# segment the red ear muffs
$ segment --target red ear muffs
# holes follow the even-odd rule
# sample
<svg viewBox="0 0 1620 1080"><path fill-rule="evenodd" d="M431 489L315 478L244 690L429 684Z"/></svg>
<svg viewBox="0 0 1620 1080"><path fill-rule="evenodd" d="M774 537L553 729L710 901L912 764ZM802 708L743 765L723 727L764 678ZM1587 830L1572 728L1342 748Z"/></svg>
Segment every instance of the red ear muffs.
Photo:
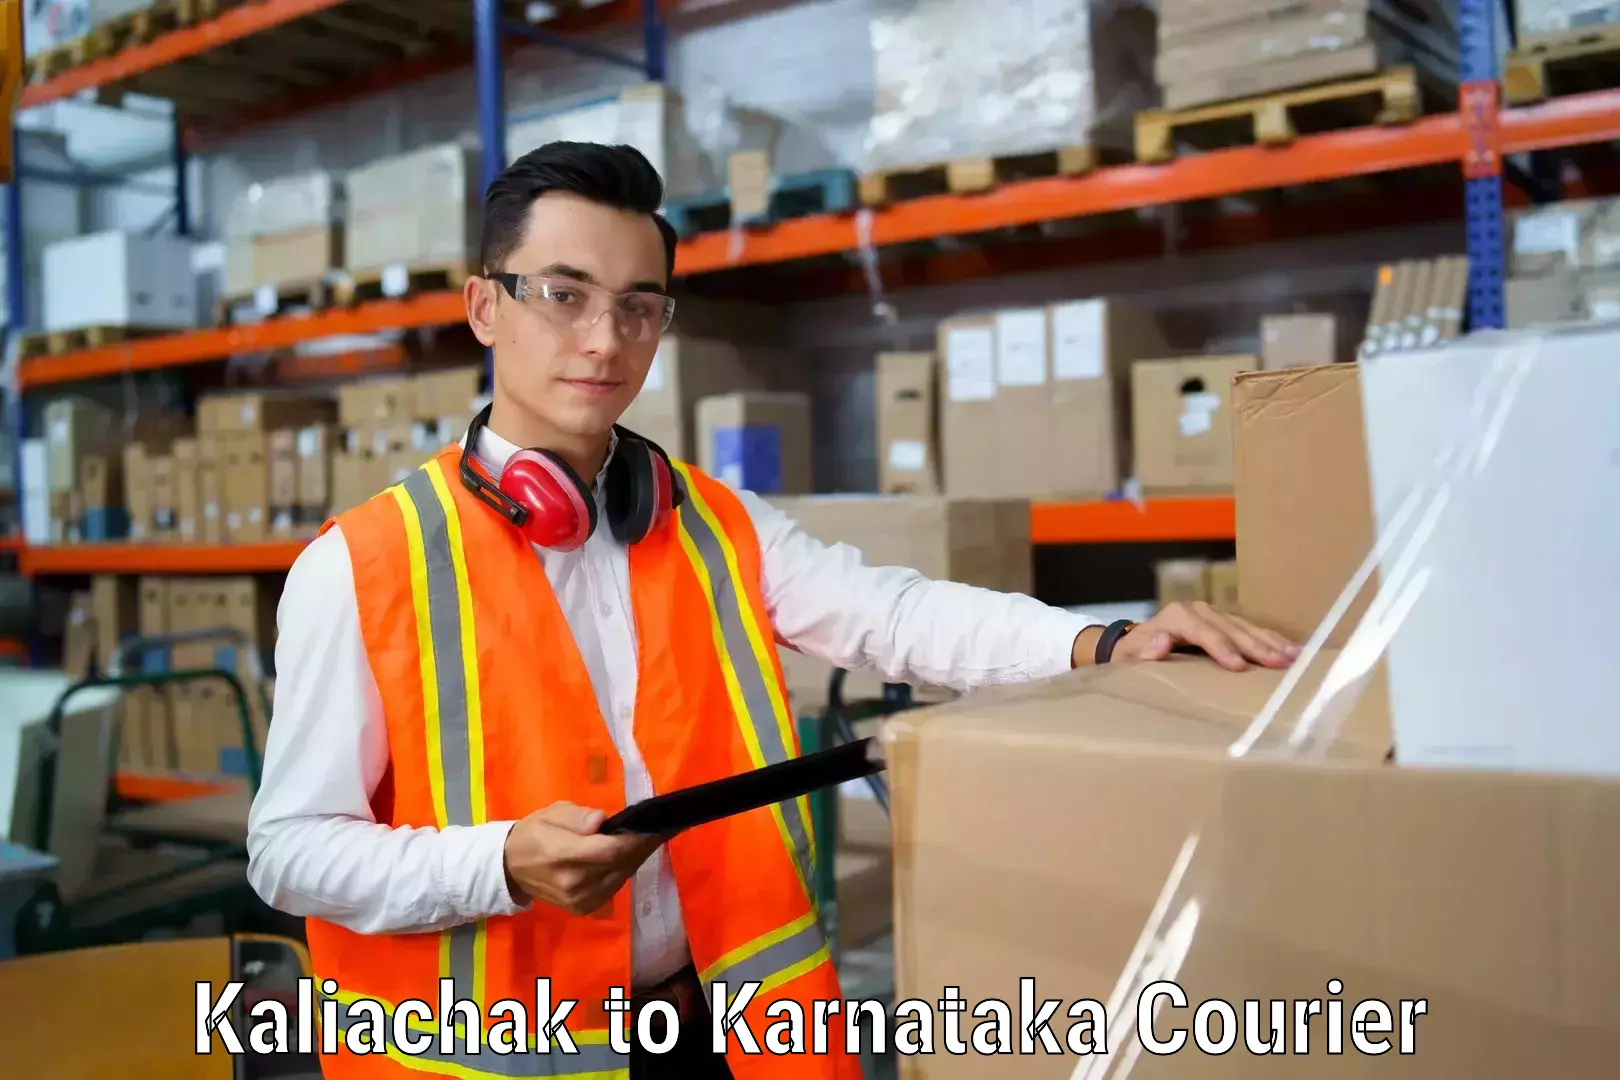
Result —
<svg viewBox="0 0 1620 1080"><path fill-rule="evenodd" d="M548 549L571 551L581 547L594 532L597 522L596 500L571 468L549 451L526 449L516 452L507 462L499 481L499 491L524 511L519 528L530 542Z"/></svg>

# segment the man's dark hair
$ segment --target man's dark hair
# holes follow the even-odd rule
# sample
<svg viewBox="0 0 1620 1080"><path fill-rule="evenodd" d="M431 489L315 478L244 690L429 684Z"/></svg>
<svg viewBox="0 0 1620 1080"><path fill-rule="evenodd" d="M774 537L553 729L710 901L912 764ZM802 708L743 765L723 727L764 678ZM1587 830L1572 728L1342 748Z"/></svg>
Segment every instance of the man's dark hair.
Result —
<svg viewBox="0 0 1620 1080"><path fill-rule="evenodd" d="M660 230L667 253L666 273L672 277L677 239L673 226L657 212L663 201L663 180L643 154L632 146L560 141L542 145L509 164L490 184L486 193L479 257L485 273L506 270L505 262L523 241L530 211L536 200L549 191L567 191L603 205L651 216Z"/></svg>

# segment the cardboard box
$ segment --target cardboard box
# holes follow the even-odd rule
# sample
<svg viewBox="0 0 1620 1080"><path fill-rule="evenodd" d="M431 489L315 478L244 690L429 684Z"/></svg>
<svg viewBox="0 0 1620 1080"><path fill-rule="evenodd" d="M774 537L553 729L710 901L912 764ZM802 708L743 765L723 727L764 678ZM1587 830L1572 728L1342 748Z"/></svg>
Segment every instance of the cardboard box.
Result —
<svg viewBox="0 0 1620 1080"><path fill-rule="evenodd" d="M47 476L51 492L78 490L80 462L85 455L110 453L120 449L122 426L113 411L89 399L68 397L53 399L46 404L43 416L47 449Z"/></svg>
<svg viewBox="0 0 1620 1080"><path fill-rule="evenodd" d="M1520 46L1536 42L1564 43L1574 33L1600 30L1620 22L1620 3L1615 0L1519 0L1517 7Z"/></svg>
<svg viewBox="0 0 1620 1080"><path fill-rule="evenodd" d="M1160 608L1176 603L1190 604L1210 600L1208 575L1211 566L1208 559L1174 559L1158 561L1155 565L1155 574L1157 582L1157 601Z"/></svg>
<svg viewBox="0 0 1620 1080"><path fill-rule="evenodd" d="M261 542L268 535L269 485L266 436L259 434L243 434L224 440L225 465L222 473L221 484L224 501L224 537L226 542L243 543Z"/></svg>
<svg viewBox="0 0 1620 1080"><path fill-rule="evenodd" d="M1237 566L1235 560L1219 560L1210 563L1207 573L1207 584L1208 602L1220 611L1241 612L1238 584Z"/></svg>
<svg viewBox="0 0 1620 1080"><path fill-rule="evenodd" d="M140 542L150 538L154 520L154 494L150 462L146 448L142 444L134 443L124 447L122 463L125 487L125 499L129 517L129 536L132 541Z"/></svg>
<svg viewBox="0 0 1620 1080"><path fill-rule="evenodd" d="M469 419L476 412L473 405L479 394L479 388L483 373L482 368L474 366L420 373L414 376L415 400L412 418L417 420L443 422L451 426L465 426L464 418Z"/></svg>
<svg viewBox="0 0 1620 1080"><path fill-rule="evenodd" d="M197 410L197 431L199 435L263 434L276 429L332 420L336 409L329 398L275 395L259 392L210 395L199 400Z"/></svg>
<svg viewBox="0 0 1620 1080"><path fill-rule="evenodd" d="M995 444L998 433L996 358L996 321L991 316L961 316L943 320L937 328L937 354L941 359L945 398L941 409L941 453L945 491L958 497L1000 495L997 455L985 451Z"/></svg>
<svg viewBox="0 0 1620 1080"><path fill-rule="evenodd" d="M155 538L172 539L178 535L178 503L175 486L175 462L170 454L148 458L148 467L151 480L153 523L152 534Z"/></svg>
<svg viewBox="0 0 1620 1080"><path fill-rule="evenodd" d="M767 494L795 494L811 492L811 403L808 395L795 393L747 392L704 398L697 403L696 420L699 433L698 468L736 488Z"/></svg>
<svg viewBox="0 0 1620 1080"><path fill-rule="evenodd" d="M1344 359L1338 318L1331 314L1266 315L1261 321L1261 369L1270 370L1326 365Z"/></svg>
<svg viewBox="0 0 1620 1080"><path fill-rule="evenodd" d="M416 388L408 377L388 376L368 379L346 384L339 388L338 421L342 426L352 428L371 428L408 425L416 411Z"/></svg>
<svg viewBox="0 0 1620 1080"><path fill-rule="evenodd" d="M324 521L332 500L332 457L334 452L336 429L328 425L311 425L298 430L296 445L296 477L295 526L302 532L314 529Z"/></svg>
<svg viewBox="0 0 1620 1080"><path fill-rule="evenodd" d="M97 644L98 623L95 616L93 595L89 590L72 594L63 635L63 671L74 679L87 678L98 665Z"/></svg>
<svg viewBox="0 0 1620 1080"><path fill-rule="evenodd" d="M294 536L298 498L298 430L288 428L272 432L267 443L268 467L268 491L269 533L275 537L284 538Z"/></svg>
<svg viewBox="0 0 1620 1080"><path fill-rule="evenodd" d="M226 514L224 487L227 438L215 435L203 435L198 438L198 459L197 476L200 511L199 535L202 542L212 544L224 543Z"/></svg>
<svg viewBox="0 0 1620 1080"><path fill-rule="evenodd" d="M1052 308L1051 450L1045 455L1047 477L1042 495L1071 498L1096 497L1117 491L1126 479L1131 459L1131 367L1140 360L1170 355L1169 346L1155 317L1148 311L1116 300L1099 298L1055 304Z"/></svg>
<svg viewBox="0 0 1620 1080"><path fill-rule="evenodd" d="M1258 367L1254 356L1221 356L1142 362L1132 367L1133 405L1136 475L1145 491L1216 491L1230 489L1233 479L1231 384L1238 374Z"/></svg>
<svg viewBox="0 0 1620 1080"><path fill-rule="evenodd" d="M1033 555L1029 529L1029 501L1021 499L965 499L943 496L878 495L830 495L802 497L772 497L768 501L798 522L808 535L824 544L849 544L860 552L866 565L905 566L935 580L953 581L1009 593L1033 592ZM796 710L824 707L831 665L784 647L779 651ZM846 679L846 698L880 697L882 680L863 670ZM928 695L937 701L943 692L933 687Z"/></svg>
<svg viewBox="0 0 1620 1080"><path fill-rule="evenodd" d="M939 493L937 359L932 352L880 353L876 359L876 380L879 488L882 493L931 494Z"/></svg>
<svg viewBox="0 0 1620 1080"><path fill-rule="evenodd" d="M1387 764L1388 717L1363 709L1325 761L1274 760L1298 713L1288 709L1249 755L1229 751L1275 689L1282 673L1260 669L1232 675L1201 658L1175 657L1163 663L1112 666L979 695L893 720L884 732L896 828L896 999L935 1002L956 986L968 1010L950 1021L964 1038L987 1021L966 1019L988 998L1009 1003L1011 1049L1043 999L1058 999L1050 1024L1058 1055L1033 1046L997 1057L989 1074L1013 1079L1069 1075L1102 1015L1113 1054L1132 1060L1131 1080L1258 1075L1460 1077L1605 1076L1620 1045L1620 947L1607 930L1620 899L1612 852L1620 784L1478 770L1408 769ZM939 1052L903 1057L908 1075L934 1080L987 1076L985 1056ZM1158 1008L1151 1028L1161 1040L1186 1032L1179 1054L1140 1053L1139 1007ZM1225 1054L1206 1051L1192 1039L1198 1014L1233 1047ZM1186 1000L1141 1001L1146 987L1174 982ZM1311 1023L1267 1025L1273 1002L1288 1017L1300 1001ZM1267 1062L1247 1047L1274 1039L1287 1060ZM1230 1028L1197 1005L1218 999L1230 1003ZM1374 1060L1357 1040L1387 1040L1389 1053ZM1250 999L1262 1027L1241 1026ZM1383 1016L1357 1006L1368 999L1389 1004ZM934 1010L934 1046L947 1045ZM1409 1020L1416 1040L1398 1052ZM1421 1014L1400 1002L1422 999Z"/></svg>
<svg viewBox="0 0 1620 1080"><path fill-rule="evenodd" d="M192 438L176 439L170 448L173 461L173 492L176 535L183 542L198 542L201 538L202 507L199 474L200 459L197 440Z"/></svg>
<svg viewBox="0 0 1620 1080"><path fill-rule="evenodd" d="M91 579L91 594L92 612L95 631L95 646L98 668L106 670L121 641L136 631L139 625L139 603L136 579L111 575L97 575Z"/></svg>
<svg viewBox="0 0 1620 1080"><path fill-rule="evenodd" d="M701 399L736 392L796 388L787 384L788 356L783 350L757 345L742 346L731 341L680 333L666 335L660 342L641 390L622 417L622 425L659 445L675 460L695 462L699 459L695 408Z"/></svg>
<svg viewBox="0 0 1620 1080"><path fill-rule="evenodd" d="M994 317L995 369L993 441L982 448L995 468L994 490L997 494L1030 498L1047 494L1048 481L1043 465L1052 455L1054 418L1051 402L1051 337L1048 309L1036 307L998 311Z"/></svg>
<svg viewBox="0 0 1620 1080"><path fill-rule="evenodd" d="M138 757L144 768L155 771L165 771L174 768L174 755L172 725L172 687L142 687L133 689L126 696L126 723L132 732L131 754ZM139 634L145 638L170 633L169 596L169 581L160 577L142 577L137 580L137 624ZM143 653L139 659L143 671L168 671L175 661L170 651Z"/></svg>
<svg viewBox="0 0 1620 1080"><path fill-rule="evenodd" d="M331 459L331 486L330 515L335 516L360 505L386 485L373 481L372 463L376 460L369 452L351 453L345 450L336 450Z"/></svg>
<svg viewBox="0 0 1620 1080"><path fill-rule="evenodd" d="M388 270L398 267L402 293L406 267L413 269L469 265L476 260L483 190L478 152L456 143L445 143L378 160L349 172L345 182L348 204L345 264L350 273L382 274L385 295L390 292ZM458 277L451 286L459 289L463 279Z"/></svg>
<svg viewBox="0 0 1620 1080"><path fill-rule="evenodd" d="M175 329L194 327L198 319L197 275L192 267L193 244L182 237L108 231L55 241L45 247L43 255L43 327L50 332L97 327L125 327ZM86 282L95 282L95 288L86 288Z"/></svg>
<svg viewBox="0 0 1620 1080"><path fill-rule="evenodd" d="M1294 371L1240 374L1233 389L1238 587L1245 616L1302 644L1315 631L1373 547L1375 532L1357 364L1341 364ZM1365 610L1370 588L1341 621L1328 642L1340 647Z"/></svg>
<svg viewBox="0 0 1620 1080"><path fill-rule="evenodd" d="M325 171L295 173L250 185L229 207L224 224L225 256L223 291L227 298L240 298L284 284L317 283L344 263L343 192L337 178Z"/></svg>

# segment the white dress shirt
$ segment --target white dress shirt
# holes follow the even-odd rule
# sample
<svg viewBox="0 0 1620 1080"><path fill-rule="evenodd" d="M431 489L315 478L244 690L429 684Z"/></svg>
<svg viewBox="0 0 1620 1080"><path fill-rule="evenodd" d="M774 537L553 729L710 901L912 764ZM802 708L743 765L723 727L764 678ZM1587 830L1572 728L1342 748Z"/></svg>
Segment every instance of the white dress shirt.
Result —
<svg viewBox="0 0 1620 1080"><path fill-rule="evenodd" d="M261 783L249 820L249 882L268 905L292 915L317 917L368 934L429 931L522 910L507 889L502 850L512 821L462 827L392 827L375 821L370 800L389 760L386 726L359 627L349 552L340 530L334 527L308 545L290 569L277 613L276 690ZM804 654L845 668L874 670L890 681L917 681L959 689L1049 677L1069 669L1075 635L1097 621L1015 595L931 580L908 568L867 566L855 547L821 544L783 513L751 493L741 492L762 547L762 591L778 640ZM631 733L637 682L637 646L631 614L628 555L604 525L574 553L535 548L584 659L602 713L622 760L628 803L656 794ZM632 969L635 986L651 985L672 975L689 960L680 904L667 854L662 848L633 877ZM476 452L494 476L517 447L486 429Z"/></svg>

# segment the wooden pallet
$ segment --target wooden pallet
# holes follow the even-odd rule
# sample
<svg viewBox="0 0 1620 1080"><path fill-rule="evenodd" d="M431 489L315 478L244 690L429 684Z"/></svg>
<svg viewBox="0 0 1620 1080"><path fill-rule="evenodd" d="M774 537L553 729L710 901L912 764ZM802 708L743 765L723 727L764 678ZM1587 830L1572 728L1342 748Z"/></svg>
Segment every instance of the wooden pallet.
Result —
<svg viewBox="0 0 1620 1080"><path fill-rule="evenodd" d="M1209 149L1256 144L1269 146L1289 143L1299 134L1378 124L1387 125L1409 122L1421 114L1423 98L1419 75L1414 67L1400 66L1372 76L1300 88L1182 110L1150 110L1138 113L1135 122L1136 159L1143 163L1161 163L1174 158L1180 145Z"/></svg>
<svg viewBox="0 0 1620 1080"><path fill-rule="evenodd" d="M174 328L114 325L90 327L71 330L24 335L19 338L20 359L25 360L44 355L57 355L116 344L126 341L178 332Z"/></svg>
<svg viewBox="0 0 1620 1080"><path fill-rule="evenodd" d="M278 282L267 295L273 295L274 304L261 306L260 292L222 297L216 306L216 322L222 326L239 322L238 314L245 308L252 311L255 318L273 317L295 307L303 307L313 311L323 310L335 302L335 287L323 279L306 279Z"/></svg>
<svg viewBox="0 0 1620 1080"><path fill-rule="evenodd" d="M412 265L348 272L332 287L333 303L339 306L348 306L372 300L414 295L426 291L459 290L473 271L469 262Z"/></svg>
<svg viewBox="0 0 1620 1080"><path fill-rule="evenodd" d="M842 213L856 209L856 177L850 169L819 170L772 179L767 208L761 213L738 212L728 188L669 202L663 212L681 238L734 227L757 227L784 220L821 214Z"/></svg>
<svg viewBox="0 0 1620 1080"><path fill-rule="evenodd" d="M238 0L157 0L150 6L112 18L94 27L84 36L26 59L24 63L24 81L29 84L45 81L71 68L110 56L130 47L148 43L166 32L214 17Z"/></svg>
<svg viewBox="0 0 1620 1080"><path fill-rule="evenodd" d="M991 190L1001 183L1040 177L1082 175L1106 163L1111 157L1098 148L1078 146L1018 155L971 157L911 168L886 170L860 176L859 197L862 206L873 207L943 193L968 194Z"/></svg>
<svg viewBox="0 0 1620 1080"><path fill-rule="evenodd" d="M1620 87L1620 27L1612 24L1553 36L1541 37L1506 55L1503 61L1504 98L1509 105L1532 104L1549 98L1587 91Z"/></svg>

